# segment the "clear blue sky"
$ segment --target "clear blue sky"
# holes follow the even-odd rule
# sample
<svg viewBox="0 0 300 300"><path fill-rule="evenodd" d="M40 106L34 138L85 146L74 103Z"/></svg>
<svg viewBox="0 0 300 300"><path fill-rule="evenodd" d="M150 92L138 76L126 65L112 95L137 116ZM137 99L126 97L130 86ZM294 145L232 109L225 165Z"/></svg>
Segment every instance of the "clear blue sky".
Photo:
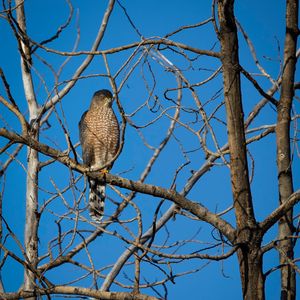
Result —
<svg viewBox="0 0 300 300"><path fill-rule="evenodd" d="M285 1L271 1L245 0L236 2L236 16L255 46L259 60L275 80L280 72L280 59L283 50ZM237 261L235 257L223 262L212 262L206 266L206 261L195 260L174 267L176 272L183 272L190 269L204 267L200 272L176 279L176 284L168 283L170 299L241 299L240 283ZM135 25L144 38L163 36L184 25L194 24L209 18L211 14L211 1L206 0L174 1L132 1L121 1ZM264 142L248 147L255 158L255 175L252 186L256 216L260 221L277 206L277 190L274 139L273 135L266 138ZM68 29L62 34L60 39L48 46L63 51L71 51L76 38L76 26L80 26L80 39L78 50L89 50L100 25L107 1L73 1L74 17ZM23 241L25 205L25 172L22 164L26 164L26 152L24 148L18 157L19 161L12 164L7 173L4 192L3 215L20 241ZM51 1L25 0L28 33L35 41L42 41L52 35L68 16L68 5L62 1ZM63 99L62 106L57 108L74 144L78 141L78 122L82 113L87 109L91 97L95 90L111 87L105 77L93 77L81 80L71 92ZM216 167L205 175L187 198L201 202L213 211L221 211L231 205L230 181L227 167ZM7 23L0 18L0 65L6 76L14 96L23 113L27 111L23 90L16 42ZM122 153L111 172L131 179L138 179L152 153L143 143L136 131L130 127L126 133L126 142ZM107 49L141 40L129 23L121 7L116 4L100 49ZM175 138L153 169L153 174L147 179L148 183L169 187L176 168L186 161ZM120 99L127 113L131 112L145 101L147 94L143 74L152 83L149 73L139 67L132 75L120 93ZM204 224L194 221L187 222L183 217L179 216L167 226L173 241L189 238L198 231L197 240L211 240L211 228ZM39 201L43 204L50 196L44 190L56 193L52 181L61 189L69 182L69 172L66 167L56 164L40 173L41 192ZM207 50L212 49L217 41L211 25L195 30L190 30L171 37L176 41ZM112 264L127 245L112 237L103 237L89 251L96 257L101 257L101 265ZM40 254L47 253L47 242L56 236L57 228L54 222L55 217L50 211L59 214L65 212L63 205L58 201L52 204L41 223L40 234ZM22 268L9 259L0 273L7 291L15 291L19 288L23 278ZM61 150L66 149L66 139L54 113L49 120L52 127L41 134L41 141ZM53 77L50 70L35 57L33 66L39 73L35 78L35 90L41 106L48 98L39 76L44 77L47 87L51 90L53 86ZM198 68L187 72L190 82L199 82L211 74L203 69L216 69L219 65L215 59L203 57L197 61ZM160 98L165 89L177 86L175 80L157 64L151 61L156 77L155 92ZM145 218L144 229L148 228L159 200L141 195L135 199ZM167 117L143 132L154 147L158 145L169 123ZM197 169L205 160L203 153L190 154L191 164L179 177L176 184L178 191L182 189L192 169ZM249 83L243 80L243 97L246 117L260 97L253 89ZM251 72L258 73L245 42L241 37L240 44L240 63ZM267 299L279 299L279 289L278 272L274 272L266 282ZM113 73L118 70L133 50L107 57ZM60 81L69 79L84 57L75 57L70 60L61 74ZM187 132L178 128L178 135L187 151L196 148L199 142ZM201 92L200 96L206 103L221 87L221 76ZM277 115L268 105L265 111L252 127L274 123ZM1 126L18 130L17 120L6 110L1 109ZM96 57L84 75L105 73L102 57ZM65 58L42 52L43 57L57 70ZM74 266L65 266L57 273L49 274L51 280L59 283L58 276L77 272ZM265 258L265 270L277 265L277 254L271 251ZM144 116L138 114L134 121L141 126L154 117L149 113ZM144 266L149 280L161 276L157 270ZM226 129L217 127L218 137L223 144L226 140ZM167 58L180 65L183 59L167 51ZM6 245L21 255L14 241L10 237ZM294 169L295 189L299 188L299 170ZM269 80L257 78L265 89L271 86ZM187 253L196 249L184 246L181 253ZM77 284L91 286L90 278ZM135 211L131 208L127 212L126 218L132 217ZM107 203L107 213L113 212L114 206ZM234 219L230 213L226 218L234 224ZM117 81L119 85L125 75L124 71ZM188 105L190 96L187 92L184 96ZM169 203L165 203L162 212L169 207ZM86 255L82 254L78 259L86 260ZM2 155L1 162L5 161L8 156ZM274 238L274 232L265 239ZM299 101L294 108L299 111ZM72 202L72 192L67 200ZM224 118L224 114L221 108L220 117ZM77 186L83 188L83 180ZM0 93L5 94L1 84ZM111 290L120 290L114 285ZM7 142L1 139L1 146ZM109 191L113 198L117 195ZM299 162L296 152L295 159ZM43 161L48 158L41 156ZM213 50L218 50L218 44ZM208 105L208 111L213 108Z"/></svg>

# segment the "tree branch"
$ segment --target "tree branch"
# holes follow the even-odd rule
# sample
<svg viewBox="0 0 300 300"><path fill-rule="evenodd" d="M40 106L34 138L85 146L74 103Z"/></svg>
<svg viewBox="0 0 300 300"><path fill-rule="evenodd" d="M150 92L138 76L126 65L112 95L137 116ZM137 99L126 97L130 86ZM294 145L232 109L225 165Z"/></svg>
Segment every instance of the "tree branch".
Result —
<svg viewBox="0 0 300 300"><path fill-rule="evenodd" d="M108 4L108 6L105 13L96 38L93 45L92 46L91 51L76 71L72 77L72 80L56 95L47 102L42 109L40 113L39 117L41 117L45 111L49 110L52 107L64 97L71 89L76 83L79 77L89 65L93 59L95 55L93 52L95 52L99 46L104 36L107 26L110 17L114 6L115 0L110 0Z"/></svg>
<svg viewBox="0 0 300 300"><path fill-rule="evenodd" d="M276 107L278 106L278 101L277 101L271 96L263 90L255 79L241 66L240 67L241 73L250 81L260 94L264 97L271 103Z"/></svg>
<svg viewBox="0 0 300 300"><path fill-rule="evenodd" d="M60 51L49 48L39 44L37 42L30 40L32 44L35 44L46 51L52 53L63 56L69 56L94 55L113 54L130 49L147 45L158 45L172 46L176 47L192 52L196 54L214 57L219 58L221 53L217 52L208 50L204 50L187 45L186 44L163 38L153 39L155 38L148 38L150 39L145 39L139 42L135 42L130 44L125 45L111 48L106 50L101 50L79 51L75 52L75 51L70 52L66 51Z"/></svg>
<svg viewBox="0 0 300 300"><path fill-rule="evenodd" d="M44 289L40 288L35 290L31 292L22 290L18 292L14 293L0 293L0 298L10 300L24 298L24 299L36 296L45 295L59 294L66 295L76 295L81 296L94 297L98 299L107 300L129 300L127 299L134 300L159 300L155 297L142 294L137 294L122 292L105 292L92 289L79 287L69 286L61 286L57 285L59 286L52 287L48 289Z"/></svg>
<svg viewBox="0 0 300 300"><path fill-rule="evenodd" d="M234 243L235 237L235 231L233 227L223 219L212 213L205 207L199 203L194 202L187 199L176 191L152 185L134 181L110 174L104 174L100 173L96 175L92 172L90 172L89 168L77 163L74 159L70 158L67 154L57 150L45 144L38 142L30 137L31 136L24 137L9 131L4 128L0 128L0 135L14 141L15 142L25 144L38 151L46 155L54 158L65 165L79 172L87 175L92 178L98 178L98 180L102 180L107 183L131 190L170 200L172 201L182 208L190 212L201 220L209 223L220 231L228 238L230 242Z"/></svg>
<svg viewBox="0 0 300 300"><path fill-rule="evenodd" d="M290 195L290 196L286 201L279 206L263 221L259 223L259 225L263 232L265 232L271 227L282 217L295 205L300 201L300 190L299 190Z"/></svg>

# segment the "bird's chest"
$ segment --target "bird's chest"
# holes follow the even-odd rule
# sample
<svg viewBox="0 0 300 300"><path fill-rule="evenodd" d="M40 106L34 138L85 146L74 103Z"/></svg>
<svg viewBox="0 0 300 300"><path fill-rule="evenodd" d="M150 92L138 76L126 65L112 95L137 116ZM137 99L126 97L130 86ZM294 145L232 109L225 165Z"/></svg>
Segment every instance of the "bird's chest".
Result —
<svg viewBox="0 0 300 300"><path fill-rule="evenodd" d="M103 164L107 161L113 158L117 150L119 142L119 131L118 122L112 110L110 109L100 109L96 111L91 111L87 114L86 119L87 130L89 138L88 137L88 142L93 149L94 157L96 165Z"/></svg>
<svg viewBox="0 0 300 300"><path fill-rule="evenodd" d="M87 115L86 119L86 123L88 130L90 133L91 137L94 137L95 139L104 138L110 138L110 134L111 130L117 126L118 126L117 121L112 111L108 109L98 109L100 110L89 112Z"/></svg>

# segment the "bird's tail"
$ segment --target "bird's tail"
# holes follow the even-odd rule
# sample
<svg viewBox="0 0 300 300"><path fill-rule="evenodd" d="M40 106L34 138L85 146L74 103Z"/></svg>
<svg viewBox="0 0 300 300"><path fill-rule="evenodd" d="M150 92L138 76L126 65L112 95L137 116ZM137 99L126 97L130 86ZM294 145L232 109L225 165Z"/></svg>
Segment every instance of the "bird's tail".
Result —
<svg viewBox="0 0 300 300"><path fill-rule="evenodd" d="M100 222L102 218L104 213L105 199L105 184L100 184L97 180L91 179L89 179L89 212L91 219L96 222Z"/></svg>

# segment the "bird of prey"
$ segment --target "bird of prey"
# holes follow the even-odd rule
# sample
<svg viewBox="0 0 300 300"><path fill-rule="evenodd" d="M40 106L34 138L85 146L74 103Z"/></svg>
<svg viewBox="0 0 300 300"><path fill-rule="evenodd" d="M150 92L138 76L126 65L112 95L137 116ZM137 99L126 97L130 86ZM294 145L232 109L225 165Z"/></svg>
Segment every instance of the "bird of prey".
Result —
<svg viewBox="0 0 300 300"><path fill-rule="evenodd" d="M83 114L79 123L79 129L80 141L82 148L82 152L83 162L92 169L98 169L106 165L107 165L103 171L106 172L111 169L113 164L112 160L115 156L119 147L119 135L120 137L119 125L115 114L112 108L113 97L110 91L106 90L100 90L95 92L91 101L90 108ZM92 220L96 222L100 222L104 213L105 185L96 179L88 178L89 186L89 209Z"/></svg>

